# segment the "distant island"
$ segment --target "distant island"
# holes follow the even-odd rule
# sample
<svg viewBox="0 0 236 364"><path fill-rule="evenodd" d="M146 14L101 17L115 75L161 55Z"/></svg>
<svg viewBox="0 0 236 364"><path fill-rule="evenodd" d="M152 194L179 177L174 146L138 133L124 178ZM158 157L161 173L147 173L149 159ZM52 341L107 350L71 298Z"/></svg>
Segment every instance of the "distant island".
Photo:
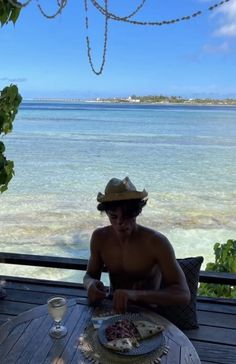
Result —
<svg viewBox="0 0 236 364"><path fill-rule="evenodd" d="M180 96L165 96L161 95L153 96L155 95L139 96L134 95L126 97L117 97L103 98L99 97L92 99L88 99L86 100L78 98L36 98L28 100L23 101L44 102L60 102L77 103L81 102L100 103L129 103L152 104L178 104L201 105L221 105L236 106L236 99L230 98L223 99L203 98L184 98Z"/></svg>
<svg viewBox="0 0 236 364"><path fill-rule="evenodd" d="M236 99L229 98L225 99L198 98L185 98L178 96L161 96L163 95L155 96L151 95L145 96L139 96L133 95L126 98L121 98L117 97L111 98L98 98L92 101L99 102L124 103L124 102L131 103L160 104L189 104L210 105L236 105Z"/></svg>

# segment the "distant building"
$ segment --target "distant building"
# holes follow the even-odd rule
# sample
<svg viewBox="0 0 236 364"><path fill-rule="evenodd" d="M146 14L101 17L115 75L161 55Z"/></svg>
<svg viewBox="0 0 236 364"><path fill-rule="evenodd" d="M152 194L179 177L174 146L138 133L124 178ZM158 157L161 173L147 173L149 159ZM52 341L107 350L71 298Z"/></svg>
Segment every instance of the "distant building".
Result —
<svg viewBox="0 0 236 364"><path fill-rule="evenodd" d="M133 99L130 95L127 99L128 102L140 102L140 99Z"/></svg>

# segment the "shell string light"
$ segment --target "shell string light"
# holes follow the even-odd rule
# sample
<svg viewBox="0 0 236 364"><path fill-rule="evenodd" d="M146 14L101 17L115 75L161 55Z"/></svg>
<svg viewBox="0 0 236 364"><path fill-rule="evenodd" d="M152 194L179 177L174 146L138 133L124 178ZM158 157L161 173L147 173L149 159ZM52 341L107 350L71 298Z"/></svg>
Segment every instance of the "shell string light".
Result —
<svg viewBox="0 0 236 364"><path fill-rule="evenodd" d="M89 17L88 0L84 0L85 18L85 25L87 34L86 37L87 54L90 66L93 72L97 75L102 74L106 60L107 47L108 37L108 20L124 22L128 23L132 25L149 26L162 26L174 24L184 21L188 21L196 18L201 15L206 11L212 11L225 4L233 0L223 0L219 2L215 3L204 10L199 10L192 13L188 15L184 15L180 17L175 18L156 21L141 21L132 19L143 7L147 2L147 0L142 0L136 8L129 14L125 16L120 16L114 13L111 13L109 10L108 0L104 0L104 7L99 4L97 0L90 0L91 5L98 10L98 12L104 16L105 20L103 39L103 52L102 57L101 64L98 70L95 69L92 57L92 52L91 43L89 35ZM43 16L49 19L52 19L60 15L68 3L68 0L56 0L57 9L54 14L49 14L45 11L40 3L40 0L35 0L37 4L39 10ZM25 7L29 5L33 0L29 0L24 2L20 2L13 0L6 0L13 6L20 9Z"/></svg>

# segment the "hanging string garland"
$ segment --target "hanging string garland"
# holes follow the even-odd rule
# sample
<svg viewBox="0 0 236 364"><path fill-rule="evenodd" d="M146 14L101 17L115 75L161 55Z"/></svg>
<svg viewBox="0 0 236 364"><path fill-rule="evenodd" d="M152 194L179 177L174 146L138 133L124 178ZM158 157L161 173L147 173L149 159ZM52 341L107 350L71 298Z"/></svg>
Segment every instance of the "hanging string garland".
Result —
<svg viewBox="0 0 236 364"><path fill-rule="evenodd" d="M107 11L101 6L100 5L96 0L91 0L92 4L103 14L101 15L107 16L112 19L114 20L118 20L119 19L125 21L125 20L130 18L137 14L139 10L143 7L146 2L146 0L142 0L142 1L132 13L126 16L122 17L120 17Z"/></svg>
<svg viewBox="0 0 236 364"><path fill-rule="evenodd" d="M58 15L61 14L62 10L64 9L67 4L67 0L57 0L58 10L52 15L50 15L46 14L46 13L43 9L39 1L40 0L35 0L37 1L37 5L40 11L43 16L49 19L53 19L54 18Z"/></svg>
<svg viewBox="0 0 236 364"><path fill-rule="evenodd" d="M20 9L27 6L32 0L29 0L24 3L20 3L14 0L8 0L9 3L13 6Z"/></svg>
<svg viewBox="0 0 236 364"><path fill-rule="evenodd" d="M86 38L87 53L90 66L92 70L96 75L100 75L103 71L106 60L107 45L108 37L108 20L112 20L124 22L134 25L149 26L158 26L174 24L179 22L184 21L190 20L199 16L203 14L203 11L200 10L189 15L167 20L157 21L143 21L131 20L131 18L137 14L145 4L147 0L142 0L133 12L128 15L122 17L108 11L108 0L104 0L105 4L103 8L96 0L90 0L92 5L105 17L105 21L103 43L103 53L102 58L101 65L98 71L95 69L92 58L92 52L90 39L88 34L89 30L88 4L88 0L84 0L85 16L85 25L87 33ZM52 19L62 13L68 2L68 0L56 0L58 7L57 11L51 15L47 14L43 9L40 3L40 0L36 0L38 8L43 16L49 19ZM7 0L10 4L18 8L23 8L30 4L32 0L28 0L24 3L20 3L16 0ZM230 1L232 0L223 0L213 5L208 7L207 11L212 11Z"/></svg>
<svg viewBox="0 0 236 364"><path fill-rule="evenodd" d="M130 14L124 17L120 17L115 14L108 12L108 0L105 1L105 8L101 7L96 0L90 0L96 9L104 16L106 20L106 24L104 34L104 42L102 63L99 72L95 71L91 55L90 41L88 35L86 36L87 46L87 52L90 65L91 69L96 75L100 75L102 73L105 63L106 59L107 43L107 39L108 35L107 28L108 19L116 20L117 21L122 21L131 24L135 25L152 26L159 26L177 23L176 22L189 20L203 14L202 11L198 11L190 15L179 18L169 20L165 20L158 22L140 21L130 20L130 18L137 14L140 9L142 8L146 1L147 0L143 0L134 11ZM215 5L209 7L208 10L211 11L224 4L231 0L223 0L218 3L214 4ZM86 28L88 32L88 13L87 0L84 0L86 4L85 6L86 14Z"/></svg>
<svg viewBox="0 0 236 364"><path fill-rule="evenodd" d="M109 16L105 15L105 24L104 35L103 52L101 65L98 71L96 71L94 65L93 66L92 56L91 52L92 52L90 45L90 39L88 34L87 34L86 38L87 50L88 59L92 70L96 75L100 75L103 72L104 64L105 66L107 48L108 28L108 17ZM86 14L85 19L85 23L86 31L88 32L89 28L88 11L88 4L87 0L84 0L85 12ZM105 9L107 13L108 4L108 0L105 0Z"/></svg>
<svg viewBox="0 0 236 364"><path fill-rule="evenodd" d="M111 19L113 20L126 22L135 25L154 26L158 26L172 24L182 21L189 20L203 14L203 11L198 11L190 15L185 16L173 19L160 21L141 21L129 20L129 18L134 15L132 13L131 16L121 17L116 15L116 14L108 12L95 0L90 0L94 6L99 12L105 16L107 16ZM224 4L232 0L223 0L207 8L209 9L207 10L211 11ZM141 4L142 6L145 4ZM134 12L137 13L138 11Z"/></svg>
<svg viewBox="0 0 236 364"><path fill-rule="evenodd" d="M60 14L67 4L67 1L69 0L55 0L57 1L58 9L53 15L48 15L43 9L39 1L40 0L36 0L38 8L43 16L49 19L55 18L56 16ZM32 1L33 0L29 0L24 3L20 3L15 0L7 0L11 5L19 9L21 9L29 5ZM104 9L103 9L104 11L106 10Z"/></svg>

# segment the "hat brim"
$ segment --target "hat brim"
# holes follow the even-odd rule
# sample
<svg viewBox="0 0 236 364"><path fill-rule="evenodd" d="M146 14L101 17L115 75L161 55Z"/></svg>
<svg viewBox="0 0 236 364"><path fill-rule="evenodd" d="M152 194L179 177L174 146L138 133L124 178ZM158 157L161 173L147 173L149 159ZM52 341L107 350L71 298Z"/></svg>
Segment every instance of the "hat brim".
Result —
<svg viewBox="0 0 236 364"><path fill-rule="evenodd" d="M139 199L141 200L148 196L148 194L146 190L145 189L142 191L128 191L120 193L116 193L102 194L100 191L97 196L97 201L101 203L104 202L110 202L115 201L128 200Z"/></svg>

